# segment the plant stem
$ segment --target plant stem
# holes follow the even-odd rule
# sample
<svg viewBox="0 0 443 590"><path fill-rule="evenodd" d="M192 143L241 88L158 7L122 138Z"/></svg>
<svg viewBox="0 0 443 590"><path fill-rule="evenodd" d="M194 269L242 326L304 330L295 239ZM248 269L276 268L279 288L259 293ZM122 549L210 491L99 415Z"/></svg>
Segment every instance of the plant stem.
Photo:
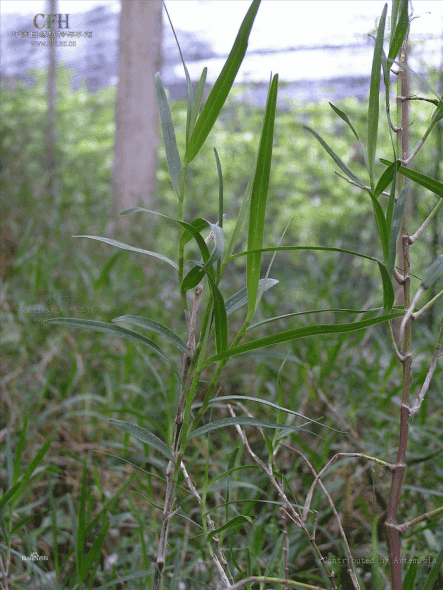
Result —
<svg viewBox="0 0 443 590"><path fill-rule="evenodd" d="M403 376L402 399L400 414L400 427L397 459L392 471L390 494L385 525L387 533L392 590L403 590L401 556L401 544L397 521L397 514L400 495L406 468L406 457L410 411L409 404L412 352L412 341L411 318L405 324L405 344L402 353L404 357L401 361L403 365ZM402 161L407 161L409 149L409 101L402 101L400 97L409 95L409 72L407 68L408 48L408 30L400 54L399 62L407 67L401 67L398 76L399 92L397 92L397 109L401 117L401 122L397 137L398 147ZM404 278L403 289L404 306L406 311L410 306L410 266L408 224L408 206L406 206L401 229L401 247L399 251L403 259L403 274ZM400 190L404 188L406 182L404 177L400 176L399 180Z"/></svg>

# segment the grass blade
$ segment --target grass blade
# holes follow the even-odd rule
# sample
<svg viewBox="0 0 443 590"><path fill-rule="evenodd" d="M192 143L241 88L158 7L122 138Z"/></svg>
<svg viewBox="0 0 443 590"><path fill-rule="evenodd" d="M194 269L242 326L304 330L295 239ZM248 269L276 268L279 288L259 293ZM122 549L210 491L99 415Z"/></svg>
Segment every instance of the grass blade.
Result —
<svg viewBox="0 0 443 590"><path fill-rule="evenodd" d="M429 574L427 579L423 590L431 590L434 586L441 568L443 561L443 545L437 558L434 562L433 566Z"/></svg>
<svg viewBox="0 0 443 590"><path fill-rule="evenodd" d="M260 0L253 0L251 5L242 23L233 46L225 64L210 93L194 128L187 148L185 157L188 163L194 159L206 139L214 124L224 104L245 55L247 49L249 36L260 4Z"/></svg>
<svg viewBox="0 0 443 590"><path fill-rule="evenodd" d="M263 244L264 225L271 164L275 115L278 85L278 75L274 75L268 94L266 109L255 174L252 189L250 208L248 236L248 253L246 269L246 277L248 300L248 313L252 314L255 310L261 266L261 252L250 252L254 250L259 250Z"/></svg>
<svg viewBox="0 0 443 590"><path fill-rule="evenodd" d="M395 162L388 167L383 173L378 182L374 191L373 196L377 199L386 188L391 184L395 174L397 173L400 166L400 162Z"/></svg>
<svg viewBox="0 0 443 590"><path fill-rule="evenodd" d="M188 437L188 440L201 436L215 430L224 429L230 426L236 425L249 426L253 426L263 428L267 428L289 430L293 431L301 429L301 426L288 425L274 422L266 421L246 416L234 417L224 418L207 424L191 432Z"/></svg>
<svg viewBox="0 0 443 590"><path fill-rule="evenodd" d="M164 337L177 348L182 352L189 357L191 356L190 352L184 341L180 337L167 327L159 323L144 317L129 315L120 316L112 320L114 322L126 322L152 331Z"/></svg>
<svg viewBox="0 0 443 590"><path fill-rule="evenodd" d="M92 546L86 558L82 564L80 568L79 577L82 582L91 571L94 564L98 563L101 553L102 547L106 537L108 530L110 526L110 521L106 520L104 523L100 532L94 541Z"/></svg>
<svg viewBox="0 0 443 590"><path fill-rule="evenodd" d="M110 419L109 422L122 429L142 442L147 444L157 450L170 461L175 462L172 454L170 450L164 442L156 436L147 430L129 422L120 420Z"/></svg>
<svg viewBox="0 0 443 590"><path fill-rule="evenodd" d="M400 166L399 173L411 180L426 188L441 198L443 198L443 184L437 180L409 168L403 167L405 166Z"/></svg>
<svg viewBox="0 0 443 590"><path fill-rule="evenodd" d="M155 77L155 82L157 98L159 109L161 124L165 147L167 161L172 185L178 198L179 197L182 168L176 140L175 132L170 109L164 88L162 84L160 75L158 72Z"/></svg>
<svg viewBox="0 0 443 590"><path fill-rule="evenodd" d="M203 368L217 361L226 359L250 351L280 343L311 336L318 336L328 334L336 334L356 331L373 325L391 320L404 315L404 311L392 314L386 315L375 318L347 324L329 324L303 327L290 330L255 340L251 342L232 347L223 353L215 355L207 360L202 367Z"/></svg>
<svg viewBox="0 0 443 590"><path fill-rule="evenodd" d="M368 114L368 146L367 150L368 156L368 165L371 188L374 188L374 165L378 134L379 112L380 79L381 69L381 64L387 8L387 4L385 4L380 20L377 33L374 50L371 75Z"/></svg>
<svg viewBox="0 0 443 590"><path fill-rule="evenodd" d="M125 250L137 252L149 255L160 259L166 262L172 266L176 270L178 270L178 266L175 262L163 255L128 245L112 239L102 237L86 235L76 235L72 237L83 237L103 242Z"/></svg>
<svg viewBox="0 0 443 590"><path fill-rule="evenodd" d="M366 167L368 167L368 163L366 150L355 129L351 122L346 114L337 107L330 102L328 103L331 107L338 115L342 120L346 122L354 134L360 145L361 146Z"/></svg>
<svg viewBox="0 0 443 590"><path fill-rule="evenodd" d="M235 530L241 526L246 523L252 523L254 519L248 516L240 515L235 517L230 520L219 527L210 532L207 537L207 541L210 541L213 537L222 532L227 531L231 529Z"/></svg>

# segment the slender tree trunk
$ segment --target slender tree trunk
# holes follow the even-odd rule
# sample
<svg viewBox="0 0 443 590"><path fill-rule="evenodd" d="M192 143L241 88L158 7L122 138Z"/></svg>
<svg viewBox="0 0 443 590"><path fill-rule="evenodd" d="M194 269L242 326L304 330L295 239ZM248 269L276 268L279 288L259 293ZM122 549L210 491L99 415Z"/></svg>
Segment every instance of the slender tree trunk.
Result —
<svg viewBox="0 0 443 590"><path fill-rule="evenodd" d="M155 191L156 154L158 143L158 115L155 90L155 73L161 69L162 11L162 0L122 0L120 21L119 56L119 73L116 110L116 138L114 160L113 197L113 217L125 209L135 206L141 201L147 206ZM122 228L123 222L129 218L120 218L118 225Z"/></svg>
<svg viewBox="0 0 443 590"><path fill-rule="evenodd" d="M55 132L56 118L55 112L56 104L56 87L57 89L56 77L57 63L56 38L48 38L49 45L48 64L47 95L47 118L45 134L45 147L47 180L47 190L52 202L55 197L55 186L56 164L55 156L56 138L56 130ZM57 14L57 0L48 0L46 4L47 14Z"/></svg>

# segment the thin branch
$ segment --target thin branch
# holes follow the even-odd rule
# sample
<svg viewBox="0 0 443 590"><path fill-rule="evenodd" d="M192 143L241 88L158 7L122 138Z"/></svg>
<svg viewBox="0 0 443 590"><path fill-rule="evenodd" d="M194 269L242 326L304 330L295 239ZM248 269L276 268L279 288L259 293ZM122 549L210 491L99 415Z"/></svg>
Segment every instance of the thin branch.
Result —
<svg viewBox="0 0 443 590"><path fill-rule="evenodd" d="M402 101L402 102L407 101L411 101L415 100L429 102L437 106L439 105L439 101L436 99L431 99L422 97L412 96L398 96L398 99Z"/></svg>
<svg viewBox="0 0 443 590"><path fill-rule="evenodd" d="M443 512L443 506L442 506L434 510L426 513L406 523L400 524L402 525L397 525L397 530L402 534L411 528L423 521L428 520L434 517Z"/></svg>
<svg viewBox="0 0 443 590"><path fill-rule="evenodd" d="M336 174L350 184L351 184L361 189L366 191L371 192L371 187L363 185L361 185L351 180L339 173L340 172L335 171L335 175ZM384 190L381 194L385 196L390 196L390 194L385 191Z"/></svg>
<svg viewBox="0 0 443 590"><path fill-rule="evenodd" d="M414 403L412 407L410 412L410 416L414 415L419 411L421 404L422 404L434 373L436 368L438 359L440 355L441 346L443 338L443 320L440 328L439 337L437 343L435 347L434 352L430 366L421 390Z"/></svg>
<svg viewBox="0 0 443 590"><path fill-rule="evenodd" d="M400 362L404 362L405 358L405 356L400 353L397 346L394 336L391 323L390 321L386 323L389 337L391 344L393 350L395 355Z"/></svg>
<svg viewBox="0 0 443 590"><path fill-rule="evenodd" d="M404 275L403 277L395 266L393 270L393 275L396 281L400 284L404 284L405 280Z"/></svg>
<svg viewBox="0 0 443 590"><path fill-rule="evenodd" d="M402 320L399 331L399 342L401 346L405 336L405 329L408 322L412 317L415 308L417 303L422 295L426 289L423 285L420 285L407 310Z"/></svg>
<svg viewBox="0 0 443 590"><path fill-rule="evenodd" d="M409 236L409 243L412 244L418 239L430 223L436 216L443 205L443 200L440 200L434 208L430 214L423 223L416 231L412 236Z"/></svg>
<svg viewBox="0 0 443 590"><path fill-rule="evenodd" d="M433 298L418 311L412 314L412 319L415 320L422 315L440 299L443 295L443 290L442 290Z"/></svg>

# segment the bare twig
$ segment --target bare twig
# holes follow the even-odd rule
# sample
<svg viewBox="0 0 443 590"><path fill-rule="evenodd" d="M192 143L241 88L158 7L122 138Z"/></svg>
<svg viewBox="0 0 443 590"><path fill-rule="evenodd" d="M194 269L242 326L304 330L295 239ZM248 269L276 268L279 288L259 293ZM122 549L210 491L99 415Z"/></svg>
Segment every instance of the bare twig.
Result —
<svg viewBox="0 0 443 590"><path fill-rule="evenodd" d="M419 410L430 384L430 382L435 371L440 353L443 336L443 321L440 328L439 338L435 347L434 352L430 366L421 390L414 403L411 409L410 414L411 417L415 415Z"/></svg>
<svg viewBox="0 0 443 590"><path fill-rule="evenodd" d="M403 533L421 522L428 520L434 517L443 512L443 506L426 513L406 523L400 524L402 525L397 525L397 530L401 533Z"/></svg>

